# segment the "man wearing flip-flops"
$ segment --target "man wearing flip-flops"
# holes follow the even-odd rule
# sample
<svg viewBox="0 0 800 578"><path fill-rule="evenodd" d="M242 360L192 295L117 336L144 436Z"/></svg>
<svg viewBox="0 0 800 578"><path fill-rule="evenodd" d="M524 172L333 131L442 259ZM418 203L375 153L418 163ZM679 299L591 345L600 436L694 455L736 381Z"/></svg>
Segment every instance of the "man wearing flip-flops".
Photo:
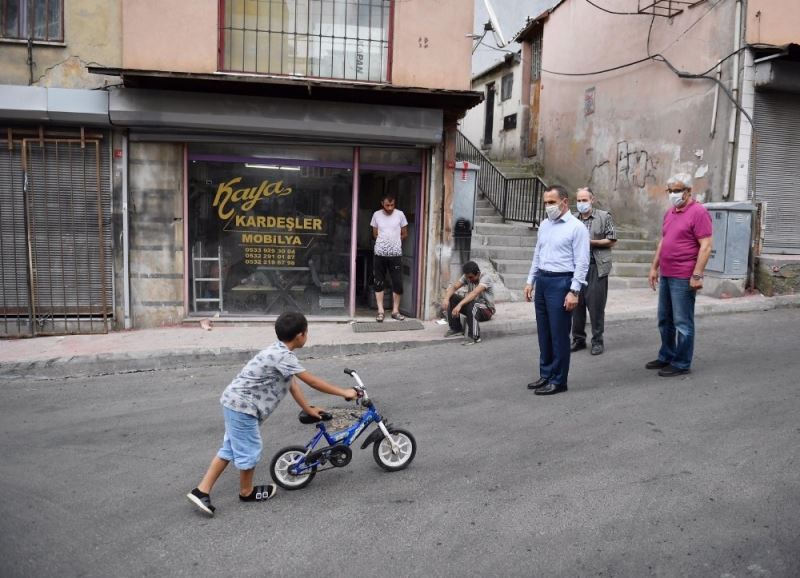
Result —
<svg viewBox="0 0 800 578"><path fill-rule="evenodd" d="M393 295L391 318L400 321L406 319L399 311L401 296L403 292L402 277L402 241L408 236L408 222L403 212L396 208L396 199L391 193L385 193L382 199L382 209L375 212L370 223L375 241L374 251L373 272L376 299L378 311L376 318L376 322L383 322L385 317L384 304L384 287L387 272L390 276Z"/></svg>

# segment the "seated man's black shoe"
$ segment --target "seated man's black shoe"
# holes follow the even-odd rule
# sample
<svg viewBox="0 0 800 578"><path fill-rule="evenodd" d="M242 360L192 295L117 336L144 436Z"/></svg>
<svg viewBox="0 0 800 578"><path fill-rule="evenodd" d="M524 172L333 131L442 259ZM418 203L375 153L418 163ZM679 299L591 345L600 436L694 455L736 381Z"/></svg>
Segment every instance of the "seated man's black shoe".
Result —
<svg viewBox="0 0 800 578"><path fill-rule="evenodd" d="M666 366L668 367L663 368L658 371L658 375L664 377L670 377L688 374L691 371L688 369L681 369L670 365Z"/></svg>
<svg viewBox="0 0 800 578"><path fill-rule="evenodd" d="M657 359L646 363L645 368L648 369L662 369L671 365L667 362Z"/></svg>
<svg viewBox="0 0 800 578"><path fill-rule="evenodd" d="M562 385L559 385L550 383L546 386L535 390L534 393L536 395L553 395L559 393L568 391L568 387L566 383Z"/></svg>
<svg viewBox="0 0 800 578"><path fill-rule="evenodd" d="M586 349L587 346L585 341L573 341L570 350L571 352L575 352L584 349Z"/></svg>
<svg viewBox="0 0 800 578"><path fill-rule="evenodd" d="M548 384L548 378L540 378L540 379L534 382L528 384L527 387L528 389L535 390L544 387Z"/></svg>

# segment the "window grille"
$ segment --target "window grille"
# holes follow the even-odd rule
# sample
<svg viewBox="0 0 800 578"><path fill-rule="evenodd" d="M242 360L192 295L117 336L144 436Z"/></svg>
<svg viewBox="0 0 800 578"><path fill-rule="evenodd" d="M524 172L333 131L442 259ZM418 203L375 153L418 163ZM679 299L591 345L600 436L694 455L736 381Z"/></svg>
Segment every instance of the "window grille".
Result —
<svg viewBox="0 0 800 578"><path fill-rule="evenodd" d="M535 30L531 46L531 81L534 82L540 79L542 66L542 27L540 26Z"/></svg>
<svg viewBox="0 0 800 578"><path fill-rule="evenodd" d="M0 38L9 39L31 39L35 41L43 41L62 42L64 38L63 29L63 0L0 0Z"/></svg>
<svg viewBox="0 0 800 578"><path fill-rule="evenodd" d="M389 60L390 47L389 32L393 0L220 0L220 69L226 71L381 82L390 81Z"/></svg>

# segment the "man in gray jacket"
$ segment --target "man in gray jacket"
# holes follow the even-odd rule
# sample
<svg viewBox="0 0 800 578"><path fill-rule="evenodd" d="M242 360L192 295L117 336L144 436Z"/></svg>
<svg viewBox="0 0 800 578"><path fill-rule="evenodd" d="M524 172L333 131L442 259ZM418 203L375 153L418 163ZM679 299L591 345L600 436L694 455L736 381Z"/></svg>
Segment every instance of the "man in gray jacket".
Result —
<svg viewBox="0 0 800 578"><path fill-rule="evenodd" d="M586 348L586 313L588 308L592 330L592 340L591 355L598 355L604 352L603 334L604 330L604 310L606 305L608 290L608 279L612 266L612 248L617 241L612 218L610 213L594 207L594 194L588 186L577 191L577 206L578 212L574 215L588 228L590 240L590 262L587 278L587 285L580 295L578 304L573 314L571 351L575 352Z"/></svg>

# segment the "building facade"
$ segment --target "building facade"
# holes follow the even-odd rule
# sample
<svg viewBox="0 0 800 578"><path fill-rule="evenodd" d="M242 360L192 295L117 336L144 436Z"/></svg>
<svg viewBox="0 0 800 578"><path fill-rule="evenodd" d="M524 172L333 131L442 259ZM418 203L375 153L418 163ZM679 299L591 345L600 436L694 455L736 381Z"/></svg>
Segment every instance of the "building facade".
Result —
<svg viewBox="0 0 800 578"><path fill-rule="evenodd" d="M3 236L4 247L15 247L14 257L3 260L4 283L14 283L16 299L4 298L5 333L18 333L76 331L75 323L99 316L67 302L76 292L101 311L104 324L110 328L160 326L211 315L232 319L269 319L290 308L319 319L354 318L368 313L371 278L371 217L384 193L392 193L409 220L409 235L403 245L403 312L425 318L434 314L440 288L448 282L456 121L482 97L469 89L472 12L468 2L446 0L431 7L421 1L359 0L354 2L294 0L147 0L139 2L86 3L107 8L114 23L104 31L118 51L104 60L94 56L90 45L78 58L84 90L62 91L59 84L22 86L24 61L0 67L0 117L9 127L9 176L2 201L19 205L17 233ZM46 147L50 135L84 151L90 136L98 150L96 184L81 187L94 201L91 254L103 257L84 263L68 252L57 266L25 248L33 228L44 229L42 245L73 237L81 223L63 224L66 193L76 187L42 176L37 194L35 172L64 175L65 154L53 144L39 170L25 147ZM85 13L65 3L63 45L74 54L72 27L80 28ZM25 216L38 211L41 195L47 196L48 216L61 214L58 232ZM70 273L45 291L44 270ZM38 92L44 100L23 107L19 103ZM88 275L103 291L78 285Z"/></svg>
<svg viewBox="0 0 800 578"><path fill-rule="evenodd" d="M477 146L492 160L519 161L524 148L522 137L522 117L523 111L521 106L522 76L519 53L510 53L502 60L472 78L471 86L473 90L480 92L484 95L483 103L469 111L461 124L461 130L470 141Z"/></svg>
<svg viewBox="0 0 800 578"><path fill-rule="evenodd" d="M767 254L797 254L800 247L796 224L800 218L796 197L800 160L795 143L800 116L798 43L800 39L800 5L793 1L723 0L718 2L644 3L616 0L603 3L604 10L580 0L563 0L527 25L516 39L522 43L522 70L534 71L530 83L523 81L531 103L531 126L536 126L536 152L548 182L561 182L573 188L590 184L621 223L640 227L658 237L664 208L664 186L670 175L679 172L693 174L695 197L704 202L751 202L759 208L756 252ZM541 65L535 62L537 34L541 43ZM751 254L750 274L759 269L758 261Z"/></svg>

